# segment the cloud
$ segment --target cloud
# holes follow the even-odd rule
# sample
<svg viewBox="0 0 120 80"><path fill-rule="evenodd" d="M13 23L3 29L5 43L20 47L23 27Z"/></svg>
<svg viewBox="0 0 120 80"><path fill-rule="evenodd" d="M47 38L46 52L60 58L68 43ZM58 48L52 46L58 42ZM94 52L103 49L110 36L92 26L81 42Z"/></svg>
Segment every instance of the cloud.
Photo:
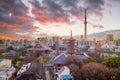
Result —
<svg viewBox="0 0 120 80"><path fill-rule="evenodd" d="M13 29L13 28L17 28L18 27L22 25L20 25L15 23L11 24L10 24L3 22L1 24L0 22L1 27L5 27Z"/></svg>
<svg viewBox="0 0 120 80"><path fill-rule="evenodd" d="M46 24L46 21L55 23L60 22L68 22L66 23L70 22L70 18L73 16L74 16L82 21L83 21L84 13L84 8L88 8L88 13L90 14L94 14L101 17L102 15L103 5L104 7L104 1L102 0L83 0L85 1L79 0L67 0L69 1L63 0L59 0L61 1L55 0L28 0L30 1L26 1L33 6L32 11L32 12L35 17L35 19L38 19L38 15L41 23L45 22ZM27 15L29 8L29 7L24 4L22 0L3 0L5 1L1 1L2 6L0 6L0 10L2 11L1 14L2 14L1 16L5 15L5 11L7 11L6 13L6 17L2 17L1 19L3 20L7 20L9 22L8 20L10 20L5 18L11 17L10 18L11 21L13 19L12 23L13 21L14 23L16 19L30 20L29 16L27 16ZM11 12L12 16L12 17L9 16L9 12ZM61 20L63 21L59 21L59 19ZM62 16L62 20L61 18Z"/></svg>
<svg viewBox="0 0 120 80"><path fill-rule="evenodd" d="M33 15L35 11L35 16L37 17L38 15L44 16L44 18L42 18L39 16L40 22L45 23L43 22L48 23L46 22L50 23L48 22L52 23L50 22L54 23L55 21L55 23L59 22L58 19L58 18L63 17L64 17L64 21L66 24L66 22L69 23L73 23L71 22L70 21L70 17L71 19L73 15L74 16L79 19L79 20L83 22L84 20L84 10L86 7L88 11L86 11L90 14L88 16L92 14L97 16L101 18L103 15L102 16L102 12L104 9L104 1L102 0L83 0L85 1L79 0L68 0L70 1L63 0L57 1L59 0L42 0L41 2L39 1L34 1L30 3L35 7L33 13ZM84 5L79 5L82 4ZM63 21L59 21L62 22L63 22ZM48 18L45 18L46 17Z"/></svg>
<svg viewBox="0 0 120 80"><path fill-rule="evenodd" d="M26 15L25 15L16 15L15 17L19 19L25 20L28 21L32 19L28 16Z"/></svg>
<svg viewBox="0 0 120 80"><path fill-rule="evenodd" d="M4 33L14 35L18 36L17 35L16 33L19 31L22 32L26 32L26 31L30 33L36 30L37 29L33 26L31 25L33 25L33 21L32 18L27 15L28 11L28 7L24 5L24 3L20 0L0 0L0 33Z"/></svg>
<svg viewBox="0 0 120 80"><path fill-rule="evenodd" d="M108 3L106 5L105 3L105 7L104 5L105 9L111 8L109 7L112 7L112 4Z"/></svg>
<svg viewBox="0 0 120 80"><path fill-rule="evenodd" d="M103 16L102 11L104 10L104 6L105 4L104 0L84 0L84 4L88 11L88 13L91 13L88 15L94 14L99 17L101 18Z"/></svg>
<svg viewBox="0 0 120 80"><path fill-rule="evenodd" d="M78 19L82 22L84 22L84 9L87 8L87 12L88 16L95 15L99 18L101 18L103 16L102 11L104 10L105 2L102 0L25 0L27 1L21 0L0 0L0 22L1 26L0 27L2 30L0 30L0 33L7 33L12 35L13 34L17 36L18 34L18 36L22 33L25 35L23 36L27 35L26 32L34 34L36 30L37 31L38 31L38 27L36 27L33 25L37 20L40 24L45 25L46 25L54 23L58 23L73 24L73 21L71 21L72 17L76 17ZM110 6L109 4L108 6ZM32 18L31 16L32 14Z"/></svg>
<svg viewBox="0 0 120 80"><path fill-rule="evenodd" d="M104 26L100 24L93 25L94 28L102 28L100 29L104 28Z"/></svg>
<svg viewBox="0 0 120 80"><path fill-rule="evenodd" d="M109 11L110 16L112 16L112 11Z"/></svg>
<svg viewBox="0 0 120 80"><path fill-rule="evenodd" d="M110 0L113 1L120 2L120 0Z"/></svg>

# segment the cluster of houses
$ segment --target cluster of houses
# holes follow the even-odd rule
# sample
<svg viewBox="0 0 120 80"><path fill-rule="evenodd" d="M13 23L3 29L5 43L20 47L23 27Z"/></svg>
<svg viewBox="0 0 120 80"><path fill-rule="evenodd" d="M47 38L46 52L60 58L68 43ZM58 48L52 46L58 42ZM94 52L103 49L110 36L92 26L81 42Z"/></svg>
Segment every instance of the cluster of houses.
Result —
<svg viewBox="0 0 120 80"><path fill-rule="evenodd" d="M101 55L102 56L107 57L111 56L115 56L114 52L120 52L120 46L116 46L113 42L109 41L86 41L84 40L78 41L72 38L72 35L70 38L66 40L66 39L61 42L58 37L48 40L47 38L42 39L38 38L37 40L29 41L25 40L17 41L12 41L8 40L3 42L5 50L6 49L7 52L1 54L3 55L6 56L13 56L23 59L23 63L22 67L18 70L14 67L13 66L11 62L3 62L9 60L4 60L0 59L0 79L4 80L12 77L14 75L9 75L12 73L16 73L16 75L15 80L24 80L29 79L36 80L34 79L47 80L53 80L56 78L59 80L74 80L74 76L70 73L70 69L64 64L64 61L70 56L72 56L76 58L77 59L83 60L89 57L90 55L88 54L94 54L99 52ZM20 54L20 50L26 51L25 52L25 54ZM52 73L54 74L51 74L51 69L53 70ZM46 61L44 60L48 58L50 58ZM6 68L2 66L7 66ZM6 69L2 69L2 67L4 68ZM5 64L6 63L8 64Z"/></svg>

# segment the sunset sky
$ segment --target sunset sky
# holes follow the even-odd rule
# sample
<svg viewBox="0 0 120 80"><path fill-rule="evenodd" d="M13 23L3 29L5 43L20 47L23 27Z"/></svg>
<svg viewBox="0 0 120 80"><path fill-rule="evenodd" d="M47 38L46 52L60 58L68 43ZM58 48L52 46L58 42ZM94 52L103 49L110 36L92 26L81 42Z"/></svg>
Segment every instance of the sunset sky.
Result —
<svg viewBox="0 0 120 80"><path fill-rule="evenodd" d="M73 31L73 35L80 35L84 33L84 9L87 8L87 14L88 20L87 18L88 25L87 23L88 29L88 34L92 33L105 31L107 30L111 30L120 29L120 0L0 0L0 37L3 38L10 38L14 39L27 38L36 38L40 36L41 35L62 36L64 36L69 35L71 29Z"/></svg>

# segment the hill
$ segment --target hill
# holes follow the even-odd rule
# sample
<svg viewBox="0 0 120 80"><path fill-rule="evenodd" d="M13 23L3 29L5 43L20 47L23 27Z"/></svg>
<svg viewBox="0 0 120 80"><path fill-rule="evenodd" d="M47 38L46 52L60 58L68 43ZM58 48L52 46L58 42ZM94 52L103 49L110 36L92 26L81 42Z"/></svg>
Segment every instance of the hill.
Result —
<svg viewBox="0 0 120 80"><path fill-rule="evenodd" d="M111 30L102 32L89 34L89 37L93 37L103 39L106 37L106 34L113 34L115 39L116 39L120 38L120 29L118 30Z"/></svg>

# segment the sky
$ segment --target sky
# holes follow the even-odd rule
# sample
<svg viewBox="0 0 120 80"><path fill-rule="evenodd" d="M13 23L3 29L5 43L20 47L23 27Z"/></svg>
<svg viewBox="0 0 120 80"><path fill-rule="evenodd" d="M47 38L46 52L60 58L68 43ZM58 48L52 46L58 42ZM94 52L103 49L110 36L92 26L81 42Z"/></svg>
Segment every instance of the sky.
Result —
<svg viewBox="0 0 120 80"><path fill-rule="evenodd" d="M0 38L7 39L33 39L42 36L47 36L45 35L54 36L65 36L70 35L70 31L72 30L73 34L73 36L77 35L81 35L84 34L84 18L85 12L84 14L85 7L87 10L87 22L88 34L105 31L108 30L113 30L120 29L120 8L120 0L0 0Z"/></svg>

